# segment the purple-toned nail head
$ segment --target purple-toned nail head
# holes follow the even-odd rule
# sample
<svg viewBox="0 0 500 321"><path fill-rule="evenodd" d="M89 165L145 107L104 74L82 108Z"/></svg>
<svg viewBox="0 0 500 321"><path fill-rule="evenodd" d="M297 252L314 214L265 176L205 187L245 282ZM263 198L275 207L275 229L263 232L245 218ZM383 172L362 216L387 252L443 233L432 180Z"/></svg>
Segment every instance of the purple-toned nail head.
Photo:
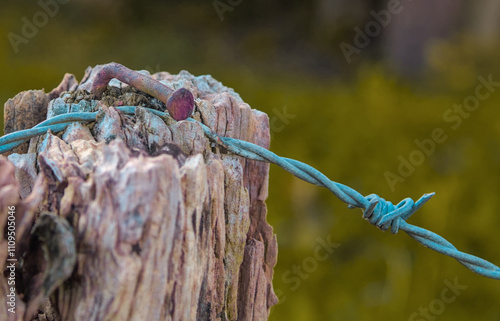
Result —
<svg viewBox="0 0 500 321"><path fill-rule="evenodd" d="M168 111L172 118L178 121L186 119L190 117L193 111L194 107L194 98L191 92L184 88L180 88L173 93L168 99L166 103L166 107Z"/></svg>

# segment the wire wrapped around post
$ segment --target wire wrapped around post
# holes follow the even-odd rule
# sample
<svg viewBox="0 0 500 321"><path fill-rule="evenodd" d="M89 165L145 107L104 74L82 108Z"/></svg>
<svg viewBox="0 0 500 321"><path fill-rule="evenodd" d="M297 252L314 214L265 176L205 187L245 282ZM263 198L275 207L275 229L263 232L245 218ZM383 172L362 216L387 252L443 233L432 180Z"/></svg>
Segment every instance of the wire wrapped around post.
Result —
<svg viewBox="0 0 500 321"><path fill-rule="evenodd" d="M220 136L204 124L189 117L187 121L196 122L201 126L206 136L215 143L222 146L232 153L248 159L276 164L293 175L309 183L327 188L350 208L361 208L363 212L363 218L384 231L389 230L394 234L401 230L423 245L435 251L453 258L475 273L487 277L500 280L500 268L486 260L460 251L447 240L435 233L423 228L410 224L406 220L428 201L435 193L424 194L417 202L408 197L395 205L373 193L365 197L355 190L345 185L333 181L311 166L296 160L279 156L260 146L242 140ZM14 148L29 139L43 134L50 130L54 132L62 131L73 122L91 122L96 120L98 112L87 113L83 112L69 113L53 117L39 124L33 128L11 133L0 138L0 153L4 153ZM137 108L133 106L114 107L127 115L134 114ZM152 109L141 107L160 117L171 117L168 113Z"/></svg>

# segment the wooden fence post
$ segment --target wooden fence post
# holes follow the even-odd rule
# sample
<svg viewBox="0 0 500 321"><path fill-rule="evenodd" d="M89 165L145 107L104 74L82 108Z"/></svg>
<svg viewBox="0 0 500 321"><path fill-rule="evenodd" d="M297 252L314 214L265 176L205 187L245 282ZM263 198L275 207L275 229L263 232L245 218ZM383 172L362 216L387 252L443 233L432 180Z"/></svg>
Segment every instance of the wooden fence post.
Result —
<svg viewBox="0 0 500 321"><path fill-rule="evenodd" d="M100 111L97 121L89 124L72 124L62 133L49 133L34 139L7 157L0 156L0 229L7 225L9 205L16 207L16 314L9 313L6 301L0 303L0 320L120 320L267 320L270 307L278 302L271 283L277 256L276 238L266 220L269 164L244 159L230 154L209 141L197 123L163 119L140 107L133 116L126 116L111 106L127 105L162 108L161 102L117 81L112 82L99 102L87 93L100 66L88 69L80 85L72 75L66 75L61 85L49 94L28 92L20 93L5 105L5 122L15 130L23 129L23 119L40 119L27 113L47 113L48 117L71 111ZM208 76L196 77L182 70L177 76L162 72L151 76L175 88L187 87L196 99L195 117L221 135L242 139L268 148L270 141L268 115L250 108L234 91ZM0 275L0 298L9 294L8 276ZM0 263L5 269L7 240L5 235L0 241Z"/></svg>

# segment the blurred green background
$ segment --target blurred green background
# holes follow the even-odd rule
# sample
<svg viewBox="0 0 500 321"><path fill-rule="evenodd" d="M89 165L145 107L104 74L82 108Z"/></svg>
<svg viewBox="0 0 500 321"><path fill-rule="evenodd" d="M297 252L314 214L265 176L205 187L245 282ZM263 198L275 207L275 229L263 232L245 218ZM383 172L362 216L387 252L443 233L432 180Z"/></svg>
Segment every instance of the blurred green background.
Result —
<svg viewBox="0 0 500 321"><path fill-rule="evenodd" d="M74 73L80 80L86 67L116 61L134 69L163 70L175 73L185 69L196 75L209 74L237 91L252 107L266 112L271 119L272 141L271 149L278 154L301 160L316 167L334 180L353 187L365 195L375 193L396 203L407 196L416 199L426 192L436 192L436 196L408 221L439 233L460 249L500 264L500 196L500 86L476 90L481 78L500 82L500 2L493 0L469 1L460 0L424 1L313 0L309 1L220 0L212 1L61 0L55 1L3 1L0 6L0 72L0 101L4 102L22 90L45 88L46 92L57 86L65 72ZM278 237L279 255L274 284L281 303L273 308L270 320L500 320L499 282L474 274L452 259L425 248L403 233L396 235L382 232L361 219L361 210L351 210L325 190L300 181L273 165L270 176L269 219ZM317 260L318 238L340 244L326 259ZM412 173L405 178L398 171L401 162L410 161L410 155L414 164ZM447 140L431 145L428 140L436 128L441 128ZM43 10L41 3L57 3L46 22L39 13ZM31 34L22 27L34 19L39 26ZM426 142L429 156L419 151L415 140ZM461 285L455 291L447 290L449 282ZM457 105L465 103L473 104L470 112Z"/></svg>

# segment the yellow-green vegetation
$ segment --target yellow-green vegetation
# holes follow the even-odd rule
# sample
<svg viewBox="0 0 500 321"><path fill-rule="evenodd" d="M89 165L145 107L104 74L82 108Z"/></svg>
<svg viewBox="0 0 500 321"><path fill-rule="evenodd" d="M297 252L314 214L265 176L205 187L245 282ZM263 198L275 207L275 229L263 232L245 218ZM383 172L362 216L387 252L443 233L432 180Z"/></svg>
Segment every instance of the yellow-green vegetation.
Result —
<svg viewBox="0 0 500 321"><path fill-rule="evenodd" d="M216 39L198 39L213 44L205 52L190 50L190 43L173 36L174 31L131 30L113 43L102 43L97 39L102 31L99 26L75 31L78 35L69 34L54 20L16 56L7 43L0 47L0 101L5 101L21 90L45 88L47 92L58 84L65 72L73 72L80 80L86 65L116 61L135 69L166 70L173 73L185 68L194 74L209 73L240 94L252 107L266 112L271 119L272 139L271 150L280 155L300 160L316 167L332 179L354 188L365 195L375 193L396 203L408 196L416 199L426 192L436 192L436 196L408 220L413 224L424 227L444 236L459 249L500 264L499 206L500 166L500 87L495 87L486 99L480 99L476 110L460 114L453 107L477 95L478 77L500 81L500 70L491 59L497 55L478 57L468 40L438 44L429 51L430 68L423 78L413 82L396 77L381 65L372 63L352 67L348 78L344 76L320 79L289 70L270 74L247 65L226 65L223 59L217 60L218 48ZM425 248L402 232L396 235L380 231L361 219L361 210L351 210L326 190L303 182L277 167L271 166L268 217L278 237L279 255L275 273L274 287L282 302L273 309L270 320L413 320L423 319L420 308L427 309L432 318L442 316L442 320L499 320L498 287L500 283L474 274L454 260ZM5 34L12 25L19 25L19 15L3 15L0 28ZM438 142L419 154L417 141L428 143L436 129L441 129ZM467 288L456 293L448 291L445 303L441 294L454 280ZM411 163L411 156L417 165L400 174L402 159ZM55 50L56 39L51 34L64 36L66 45ZM328 251L323 245L326 241L336 244ZM145 31L151 32L148 39L143 39ZM205 60L192 59L199 53ZM157 37L163 40L149 46ZM484 88L479 92L484 98Z"/></svg>
<svg viewBox="0 0 500 321"><path fill-rule="evenodd" d="M471 85L456 91L456 78L452 87L444 84L437 90L402 83L375 66L364 66L352 84L329 83L285 84L278 82L265 87L252 103L254 107L269 106L268 113L273 118L273 109L287 107L288 113L295 115L288 125L273 136L272 149L279 154L302 160L321 170L331 179L349 185L364 194L376 193L396 203L408 196L417 199L425 192L436 192L436 196L411 218L410 222L441 234L462 250L500 263L498 228L500 221L497 211L499 205L498 189L500 177L497 173L500 161L499 116L500 92L493 91L487 99L480 100L477 110L463 113L460 124L457 115L447 111L475 94L479 75L487 78L490 73L472 73ZM498 313L494 291L498 282L475 275L453 260L423 247L402 232L396 236L379 231L361 219L361 210L350 210L325 190L302 182L273 166L270 180L269 219L278 235L279 259L275 274L275 287L280 293L282 304L274 309L272 320L406 320L415 312L420 316L420 307L429 309L431 317L443 314L439 301L447 279L467 287L452 303L445 304L446 319L463 320L479 314L485 320ZM408 161L419 147L414 140L428 144L422 161L416 157L413 172L407 178L398 172L402 157ZM324 262L315 258L318 237L324 239L328 237L340 245ZM429 141L435 129L441 129L440 141L431 148ZM403 180L389 184L384 175L389 171ZM500 81L500 74L491 73L493 80Z"/></svg>

